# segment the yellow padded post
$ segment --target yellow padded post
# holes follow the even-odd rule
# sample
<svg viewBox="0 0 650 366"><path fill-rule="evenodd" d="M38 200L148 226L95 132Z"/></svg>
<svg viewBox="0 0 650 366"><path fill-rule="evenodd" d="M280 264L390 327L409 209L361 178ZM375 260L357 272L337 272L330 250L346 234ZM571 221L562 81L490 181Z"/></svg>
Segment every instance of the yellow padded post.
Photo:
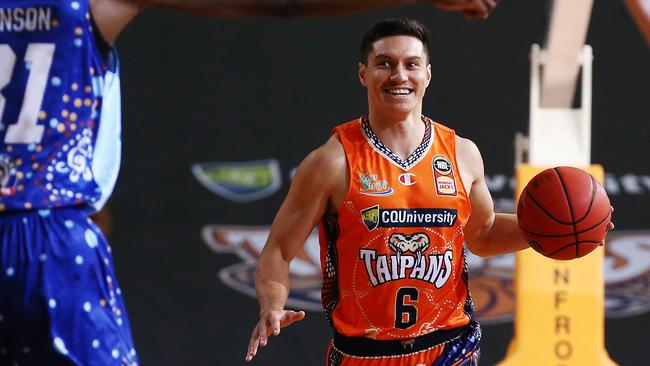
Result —
<svg viewBox="0 0 650 366"><path fill-rule="evenodd" d="M515 335L510 345L505 359L498 364L502 366L583 366L616 365L609 357L604 344L604 248L598 248L591 253L581 258L569 261L549 259L529 248L516 254L515 285L516 297L514 330ZM521 164L517 170L517 199L531 178L546 168ZM603 184L604 180L604 171L601 165L592 165L582 170L587 171Z"/></svg>

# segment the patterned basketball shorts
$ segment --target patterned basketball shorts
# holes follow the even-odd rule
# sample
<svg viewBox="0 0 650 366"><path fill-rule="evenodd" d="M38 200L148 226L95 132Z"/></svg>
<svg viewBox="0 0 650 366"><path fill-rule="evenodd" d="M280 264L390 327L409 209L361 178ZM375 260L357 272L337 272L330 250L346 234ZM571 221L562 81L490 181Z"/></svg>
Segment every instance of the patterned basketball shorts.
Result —
<svg viewBox="0 0 650 366"><path fill-rule="evenodd" d="M395 341L375 341L375 345L364 340L360 342L351 342L346 345L350 352L343 351L336 346L336 337L329 345L326 366L477 366L480 358L480 352L479 343L481 335L481 329L477 322L473 321L461 330L451 332L441 344L425 345L419 350L416 344L427 344L418 339L414 343L402 342L405 346L402 352L394 352L389 355L379 355L383 353L391 353L390 349ZM350 347L350 343L356 343L362 347L355 351L354 346ZM416 348L410 348L415 344Z"/></svg>
<svg viewBox="0 0 650 366"><path fill-rule="evenodd" d="M130 329L120 290L114 274L111 250L101 232L88 217L88 210L77 207L0 214L0 366L19 365L32 365L133 366L138 364Z"/></svg>

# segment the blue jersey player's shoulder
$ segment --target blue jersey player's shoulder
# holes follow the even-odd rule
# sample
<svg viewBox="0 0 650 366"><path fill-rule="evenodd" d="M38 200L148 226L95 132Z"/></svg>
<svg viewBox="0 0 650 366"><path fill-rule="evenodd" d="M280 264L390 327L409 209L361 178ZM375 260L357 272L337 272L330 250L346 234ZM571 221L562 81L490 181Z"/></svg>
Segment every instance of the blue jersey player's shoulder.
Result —
<svg viewBox="0 0 650 366"><path fill-rule="evenodd" d="M116 74L116 61L112 66L102 49L108 50L94 30L88 0L43 0L35 1L3 0L0 4L0 210L14 210L86 204L95 204L103 200L114 184L119 157L119 116L119 83ZM114 87L109 92L115 99L104 99L108 86ZM114 112L111 119L101 115L104 111ZM107 108L106 103L118 103Z"/></svg>

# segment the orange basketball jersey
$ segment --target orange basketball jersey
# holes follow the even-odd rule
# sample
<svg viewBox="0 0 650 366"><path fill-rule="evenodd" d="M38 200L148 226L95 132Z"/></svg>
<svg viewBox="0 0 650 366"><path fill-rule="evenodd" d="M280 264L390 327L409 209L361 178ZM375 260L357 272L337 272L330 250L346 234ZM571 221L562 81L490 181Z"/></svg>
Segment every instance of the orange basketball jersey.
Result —
<svg viewBox="0 0 650 366"><path fill-rule="evenodd" d="M372 132L368 119L364 117L338 126L333 130L339 137L346 154L350 175L349 190L338 213L325 215L320 225L321 261L323 268L323 304L326 315L337 332L346 336L363 337L382 340L414 338L439 329L451 329L467 324L473 315L473 305L469 296L464 248L463 228L471 212L469 199L460 177L455 151L455 131L423 117L426 129L423 141L407 160L403 161L391 152Z"/></svg>

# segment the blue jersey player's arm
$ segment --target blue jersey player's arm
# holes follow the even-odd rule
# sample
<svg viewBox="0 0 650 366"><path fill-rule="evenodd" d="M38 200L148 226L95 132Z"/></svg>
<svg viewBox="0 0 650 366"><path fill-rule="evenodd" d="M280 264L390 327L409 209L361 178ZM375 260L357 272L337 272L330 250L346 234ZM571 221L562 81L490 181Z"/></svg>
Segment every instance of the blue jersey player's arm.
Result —
<svg viewBox="0 0 650 366"><path fill-rule="evenodd" d="M474 19L486 18L500 0L90 0L93 15L102 35L108 43L113 43L120 32L141 9L148 7L156 7L172 9L209 16L227 18L250 17L287 17L331 16L351 14L408 4L423 3L434 4L442 9L463 12L467 18Z"/></svg>

